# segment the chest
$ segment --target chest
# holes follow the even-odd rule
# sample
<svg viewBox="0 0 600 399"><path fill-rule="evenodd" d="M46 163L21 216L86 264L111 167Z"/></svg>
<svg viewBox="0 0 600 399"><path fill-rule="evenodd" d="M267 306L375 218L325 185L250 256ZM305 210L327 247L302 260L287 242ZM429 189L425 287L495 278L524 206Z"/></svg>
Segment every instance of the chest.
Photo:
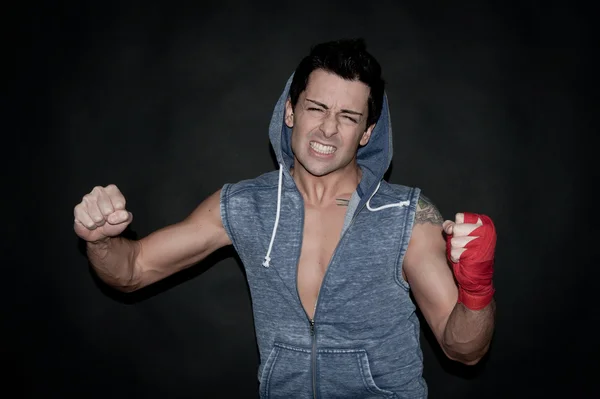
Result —
<svg viewBox="0 0 600 399"><path fill-rule="evenodd" d="M301 268L316 268L324 273L339 242L346 214L347 206L330 205L324 208L320 208L309 206L305 206L305 217L303 231L300 265Z"/></svg>

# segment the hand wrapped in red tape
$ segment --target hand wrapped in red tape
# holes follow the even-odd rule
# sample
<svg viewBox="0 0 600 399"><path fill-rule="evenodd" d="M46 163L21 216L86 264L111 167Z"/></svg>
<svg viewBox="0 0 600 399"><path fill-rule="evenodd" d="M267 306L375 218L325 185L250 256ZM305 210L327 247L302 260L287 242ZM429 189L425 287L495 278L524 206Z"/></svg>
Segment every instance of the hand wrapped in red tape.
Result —
<svg viewBox="0 0 600 399"><path fill-rule="evenodd" d="M446 221L443 226L446 233L447 253L448 258L452 264L459 291L458 302L473 310L480 310L487 306L492 300L495 290L492 283L496 238L496 231L492 221L488 216L465 212L456 214L455 222Z"/></svg>

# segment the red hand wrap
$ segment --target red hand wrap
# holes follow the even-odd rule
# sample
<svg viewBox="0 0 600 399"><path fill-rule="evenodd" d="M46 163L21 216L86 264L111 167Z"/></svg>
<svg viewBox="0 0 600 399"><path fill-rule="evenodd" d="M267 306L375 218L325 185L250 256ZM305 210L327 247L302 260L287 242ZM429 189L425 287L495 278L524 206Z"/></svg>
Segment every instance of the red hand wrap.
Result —
<svg viewBox="0 0 600 399"><path fill-rule="evenodd" d="M470 309L475 310L480 310L489 304L493 297L495 290L492 283L495 247L496 245L496 233L494 225L492 221L488 216L471 213L464 213L464 223L472 224L476 224L479 217L483 224L471 232L468 236L479 236L465 245L465 250L461 255L458 263L454 263L450 258L451 242L452 235L448 235L446 239L447 247L447 256L453 266L453 271L457 281L459 290L458 302Z"/></svg>

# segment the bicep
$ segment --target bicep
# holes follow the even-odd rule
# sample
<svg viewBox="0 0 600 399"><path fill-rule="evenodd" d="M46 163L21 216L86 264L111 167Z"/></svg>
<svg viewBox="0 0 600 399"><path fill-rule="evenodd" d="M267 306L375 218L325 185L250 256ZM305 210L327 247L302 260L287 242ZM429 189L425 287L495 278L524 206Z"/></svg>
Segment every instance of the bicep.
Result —
<svg viewBox="0 0 600 399"><path fill-rule="evenodd" d="M420 213L418 211L410 242L403 261L403 270L418 307L440 343L448 319L457 302L458 291L453 274L446 257L446 244L443 234L441 214L435 210L424 208Z"/></svg>
<svg viewBox="0 0 600 399"><path fill-rule="evenodd" d="M139 240L140 250L136 260L136 266L142 273L144 286L190 266L200 261L216 250L231 243L222 223L220 212L220 189L204 200L190 215L180 222L160 229Z"/></svg>

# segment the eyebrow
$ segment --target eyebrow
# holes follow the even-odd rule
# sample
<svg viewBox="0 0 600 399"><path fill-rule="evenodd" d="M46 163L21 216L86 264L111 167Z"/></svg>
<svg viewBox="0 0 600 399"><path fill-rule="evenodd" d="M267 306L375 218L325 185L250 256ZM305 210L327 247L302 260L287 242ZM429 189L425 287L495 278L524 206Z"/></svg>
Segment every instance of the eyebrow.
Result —
<svg viewBox="0 0 600 399"><path fill-rule="evenodd" d="M341 112L344 113L361 116L363 115L362 113L355 111L346 109L342 109ZM324 109L328 109L330 108L326 105L317 101L310 99L306 98L306 101L308 101L324 108Z"/></svg>

